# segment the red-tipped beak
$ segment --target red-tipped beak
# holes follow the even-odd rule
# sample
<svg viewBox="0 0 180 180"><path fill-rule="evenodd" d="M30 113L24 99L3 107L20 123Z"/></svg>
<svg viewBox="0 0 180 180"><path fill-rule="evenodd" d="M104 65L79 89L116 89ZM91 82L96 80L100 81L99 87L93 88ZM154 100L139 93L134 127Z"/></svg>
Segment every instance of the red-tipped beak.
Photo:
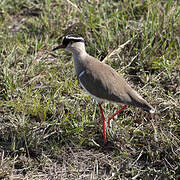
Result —
<svg viewBox="0 0 180 180"><path fill-rule="evenodd" d="M66 48L62 45L60 45L54 48L53 49L52 51L54 51L58 49L61 49Z"/></svg>

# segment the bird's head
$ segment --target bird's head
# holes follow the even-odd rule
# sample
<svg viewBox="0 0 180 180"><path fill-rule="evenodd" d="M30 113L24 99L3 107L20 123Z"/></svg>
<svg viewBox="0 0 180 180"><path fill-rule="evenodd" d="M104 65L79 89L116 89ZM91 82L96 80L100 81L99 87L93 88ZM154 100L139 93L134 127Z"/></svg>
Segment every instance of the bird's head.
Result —
<svg viewBox="0 0 180 180"><path fill-rule="evenodd" d="M85 43L83 38L79 36L75 35L68 35L64 37L62 43L62 45L60 45L54 48L53 51L57 50L58 49L64 49L69 51L73 53L77 53L85 51Z"/></svg>

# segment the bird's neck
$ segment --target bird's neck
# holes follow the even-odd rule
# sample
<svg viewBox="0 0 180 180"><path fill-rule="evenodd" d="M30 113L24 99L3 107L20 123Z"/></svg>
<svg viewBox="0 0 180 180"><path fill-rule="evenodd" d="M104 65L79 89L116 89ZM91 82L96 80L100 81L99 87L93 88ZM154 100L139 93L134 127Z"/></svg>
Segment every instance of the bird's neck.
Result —
<svg viewBox="0 0 180 180"><path fill-rule="evenodd" d="M76 50L76 53L73 53L73 57L75 70L77 76L79 76L80 73L84 70L87 59L86 57L88 56L87 52L85 51L86 50L82 51L82 48L81 51L77 52Z"/></svg>
<svg viewBox="0 0 180 180"><path fill-rule="evenodd" d="M74 55L78 56L86 53L85 44L81 42L77 42L73 44L72 47L68 47L69 49L73 54Z"/></svg>

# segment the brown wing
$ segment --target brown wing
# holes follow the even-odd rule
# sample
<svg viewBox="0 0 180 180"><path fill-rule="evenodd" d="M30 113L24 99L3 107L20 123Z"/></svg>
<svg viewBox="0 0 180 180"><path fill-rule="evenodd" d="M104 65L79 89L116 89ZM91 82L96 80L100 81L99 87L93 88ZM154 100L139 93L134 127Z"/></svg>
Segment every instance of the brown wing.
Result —
<svg viewBox="0 0 180 180"><path fill-rule="evenodd" d="M79 76L79 80L80 82L89 93L99 98L114 102L119 103L136 106L139 107L143 108L145 110L149 111L153 109L136 91L132 89L124 79L112 68L106 64L100 62L96 60L95 62L93 59L87 64L86 63L86 68L83 73Z"/></svg>

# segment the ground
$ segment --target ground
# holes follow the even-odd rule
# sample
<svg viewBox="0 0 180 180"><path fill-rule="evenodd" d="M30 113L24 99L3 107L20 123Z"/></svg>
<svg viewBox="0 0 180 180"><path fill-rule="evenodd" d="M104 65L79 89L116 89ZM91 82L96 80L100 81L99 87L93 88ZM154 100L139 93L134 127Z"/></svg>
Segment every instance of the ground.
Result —
<svg viewBox="0 0 180 180"><path fill-rule="evenodd" d="M142 1L138 0L128 1L117 1L95 0L91 1L75 0L51 0L40 1L36 0L1 0L0 5L0 141L0 179L23 179L51 179L55 180L64 179L169 179L180 179L180 173L180 35L180 6L179 1L171 0L154 0ZM52 49L62 42L62 37L67 34L78 34L84 37L88 53L111 66L128 81L131 86L156 109L156 113L152 115L138 108L130 107L113 119L110 130L107 127L108 135L108 142L106 146L103 145L102 122L97 104L80 86L75 75L71 54L63 51L52 52ZM120 106L106 102L102 104L107 118L112 115Z"/></svg>

